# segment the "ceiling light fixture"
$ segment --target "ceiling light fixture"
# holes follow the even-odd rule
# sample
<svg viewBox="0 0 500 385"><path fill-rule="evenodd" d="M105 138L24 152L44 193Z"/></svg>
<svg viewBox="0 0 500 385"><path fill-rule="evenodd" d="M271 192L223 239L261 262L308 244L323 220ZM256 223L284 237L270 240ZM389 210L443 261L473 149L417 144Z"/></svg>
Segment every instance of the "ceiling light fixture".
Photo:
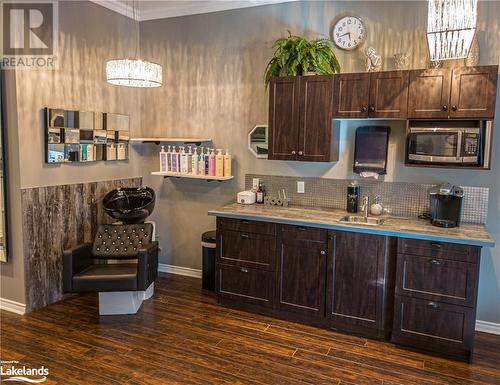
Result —
<svg viewBox="0 0 500 385"><path fill-rule="evenodd" d="M162 66L158 64L138 59L139 41L139 22L136 17L135 1L133 1L133 17L135 25L135 30L136 46L134 59L120 59L107 61L106 66L106 74L107 82L114 85L132 87L160 87L162 84Z"/></svg>
<svg viewBox="0 0 500 385"><path fill-rule="evenodd" d="M477 17L477 0L429 0L428 7L428 15L427 36L430 59L432 61L450 60L455 59L467 58L476 31Z"/></svg>

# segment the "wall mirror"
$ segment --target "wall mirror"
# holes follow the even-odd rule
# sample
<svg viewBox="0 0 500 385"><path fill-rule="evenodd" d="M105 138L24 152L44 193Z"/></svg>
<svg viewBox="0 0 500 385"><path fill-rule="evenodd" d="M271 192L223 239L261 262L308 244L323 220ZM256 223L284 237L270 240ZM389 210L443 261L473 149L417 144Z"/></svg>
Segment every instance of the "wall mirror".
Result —
<svg viewBox="0 0 500 385"><path fill-rule="evenodd" d="M0 75L0 262L7 262L8 254L8 250L7 207L7 187L6 148L5 144L6 132L6 103L4 91L4 86L3 71Z"/></svg>
<svg viewBox="0 0 500 385"><path fill-rule="evenodd" d="M268 125L257 125L248 133L248 147L255 157L261 159L268 159Z"/></svg>
<svg viewBox="0 0 500 385"><path fill-rule="evenodd" d="M129 159L129 143L130 137L129 128L130 124L128 115L87 111L66 110L54 108L45 108L46 162L51 164L58 163L89 162L98 161L125 160Z"/></svg>

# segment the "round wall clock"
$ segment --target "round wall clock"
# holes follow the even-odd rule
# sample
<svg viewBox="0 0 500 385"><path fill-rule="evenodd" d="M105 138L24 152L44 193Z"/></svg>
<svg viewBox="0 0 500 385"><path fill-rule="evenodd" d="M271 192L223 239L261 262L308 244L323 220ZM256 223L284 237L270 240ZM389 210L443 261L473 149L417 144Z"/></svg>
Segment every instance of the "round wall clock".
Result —
<svg viewBox="0 0 500 385"><path fill-rule="evenodd" d="M335 24L333 30L333 40L336 45L340 48L346 50L352 50L356 48L363 42L366 37L366 30L364 25L361 19L357 17L351 16L345 16L338 20Z"/></svg>

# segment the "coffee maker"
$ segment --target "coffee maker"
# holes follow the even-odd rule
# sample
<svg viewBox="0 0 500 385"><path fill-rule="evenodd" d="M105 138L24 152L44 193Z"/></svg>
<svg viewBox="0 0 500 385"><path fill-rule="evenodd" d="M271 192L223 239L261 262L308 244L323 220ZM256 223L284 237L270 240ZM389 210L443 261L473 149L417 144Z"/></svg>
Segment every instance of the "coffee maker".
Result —
<svg viewBox="0 0 500 385"><path fill-rule="evenodd" d="M430 196L430 210L431 222L434 226L446 228L456 227L460 226L464 195L463 189L458 186L451 186L449 183L433 187L429 192Z"/></svg>

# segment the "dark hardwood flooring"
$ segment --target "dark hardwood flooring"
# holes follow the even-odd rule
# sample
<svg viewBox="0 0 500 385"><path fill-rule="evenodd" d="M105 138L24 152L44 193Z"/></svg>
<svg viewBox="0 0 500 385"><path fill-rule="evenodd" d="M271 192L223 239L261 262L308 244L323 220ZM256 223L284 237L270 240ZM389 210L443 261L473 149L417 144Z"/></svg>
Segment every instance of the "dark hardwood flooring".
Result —
<svg viewBox="0 0 500 385"><path fill-rule="evenodd" d="M21 365L49 367L48 384L294 384L500 384L500 336L477 333L474 363L468 364L430 356L401 349L391 344L328 331L217 306L214 295L200 291L201 282L197 279L161 274L153 298L145 302L137 315L99 317L96 294L74 296L24 316L1 311L1 360L18 360Z"/></svg>

